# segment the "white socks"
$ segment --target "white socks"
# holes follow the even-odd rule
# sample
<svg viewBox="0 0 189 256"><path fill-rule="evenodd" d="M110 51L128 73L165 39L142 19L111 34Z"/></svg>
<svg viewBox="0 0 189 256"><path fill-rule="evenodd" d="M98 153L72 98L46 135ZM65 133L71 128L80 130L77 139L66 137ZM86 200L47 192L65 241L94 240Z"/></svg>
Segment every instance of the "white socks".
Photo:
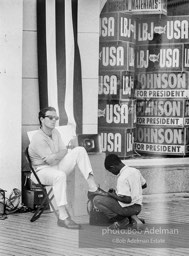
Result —
<svg viewBox="0 0 189 256"><path fill-rule="evenodd" d="M89 191L91 192L95 192L98 188L98 186L96 184L93 174L90 173L88 177L87 182L89 187Z"/></svg>
<svg viewBox="0 0 189 256"><path fill-rule="evenodd" d="M64 220L68 217L68 215L65 205L58 207L59 209L59 219Z"/></svg>

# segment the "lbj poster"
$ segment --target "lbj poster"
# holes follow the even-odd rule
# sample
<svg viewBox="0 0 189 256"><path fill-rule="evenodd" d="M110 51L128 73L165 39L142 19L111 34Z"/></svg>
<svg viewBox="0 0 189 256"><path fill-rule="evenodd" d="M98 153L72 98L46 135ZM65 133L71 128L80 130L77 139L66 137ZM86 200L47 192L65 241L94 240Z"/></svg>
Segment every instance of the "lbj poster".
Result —
<svg viewBox="0 0 189 256"><path fill-rule="evenodd" d="M168 126L176 127L178 126L183 127L187 124L189 120L188 106L189 104L187 99L187 101L183 100L169 99L151 99L147 100L138 100L136 104L137 104L136 108L137 114L137 124L140 125L147 125Z"/></svg>
<svg viewBox="0 0 189 256"><path fill-rule="evenodd" d="M127 13L102 13L100 17L100 42L115 41L124 41L131 42L135 43L136 39L136 22L132 15Z"/></svg>
<svg viewBox="0 0 189 256"><path fill-rule="evenodd" d="M156 72L148 72L150 73L142 72L137 74L136 77L135 90L135 94L136 98L140 99L149 98L185 98L189 97L189 73L187 72L165 72L165 71L160 73Z"/></svg>
<svg viewBox="0 0 189 256"><path fill-rule="evenodd" d="M163 72L167 71L172 72L177 71L182 72L183 70L183 45L181 44L169 45L158 44L160 45L141 45L136 48L136 68L137 72L141 72L144 71L149 72L154 71Z"/></svg>
<svg viewBox="0 0 189 256"><path fill-rule="evenodd" d="M145 126L141 126L136 128L135 133L135 148L137 152L146 153L152 153L164 155L183 155L183 156L187 154L186 149L188 142L188 129L186 128L181 128L161 127L161 128Z"/></svg>
<svg viewBox="0 0 189 256"><path fill-rule="evenodd" d="M117 100L105 101L107 100L100 100L98 106L98 121L99 127L104 127L125 128L130 128L135 126L136 120L136 105L134 100L121 101Z"/></svg>
<svg viewBox="0 0 189 256"><path fill-rule="evenodd" d="M114 153L120 156L121 157L128 157L132 155L133 154L134 146L134 136L133 138L134 133L133 129L120 129L122 128L114 129L106 127L100 127L98 132L99 132L101 139L102 151L106 153L107 154Z"/></svg>
<svg viewBox="0 0 189 256"><path fill-rule="evenodd" d="M134 74L133 72L121 71L101 71L99 75L99 83L98 96L99 100L104 99L109 100L113 100L117 99L117 100L121 99L122 100L129 99L133 98L134 94Z"/></svg>
<svg viewBox="0 0 189 256"><path fill-rule="evenodd" d="M135 61L135 45L132 43L127 42L123 42L117 41L119 42L102 42L100 43L99 56L99 66L100 70L104 71L105 70L109 71L112 70L134 71Z"/></svg>
<svg viewBox="0 0 189 256"><path fill-rule="evenodd" d="M187 43L189 39L189 16L174 16L162 17L160 20L159 16L158 16L151 15L146 18L147 17L138 17L137 26L137 43L140 44L170 44L183 43Z"/></svg>

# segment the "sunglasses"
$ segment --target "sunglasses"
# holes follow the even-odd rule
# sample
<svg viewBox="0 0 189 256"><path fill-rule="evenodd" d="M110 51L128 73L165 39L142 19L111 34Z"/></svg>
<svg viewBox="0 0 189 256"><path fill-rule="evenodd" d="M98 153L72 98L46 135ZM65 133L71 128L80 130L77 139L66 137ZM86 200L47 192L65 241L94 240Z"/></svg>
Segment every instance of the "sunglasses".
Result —
<svg viewBox="0 0 189 256"><path fill-rule="evenodd" d="M59 120L59 117L57 116L48 115L44 116L44 118L47 117L51 120L57 120L55 121Z"/></svg>

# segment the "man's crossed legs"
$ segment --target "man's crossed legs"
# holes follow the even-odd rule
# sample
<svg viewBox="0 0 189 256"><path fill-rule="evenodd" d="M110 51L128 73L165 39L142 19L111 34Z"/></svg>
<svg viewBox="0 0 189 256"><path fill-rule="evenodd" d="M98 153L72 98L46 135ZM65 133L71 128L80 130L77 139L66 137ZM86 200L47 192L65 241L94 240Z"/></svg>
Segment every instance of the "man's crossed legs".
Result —
<svg viewBox="0 0 189 256"><path fill-rule="evenodd" d="M67 199L66 188L67 184L66 180L68 175L73 171L76 165L83 175L88 184L89 189L88 196L103 195L107 195L107 193L100 189L97 185L94 178L93 172L89 158L87 153L84 147L76 147L66 154L64 158L60 161L58 165L45 167L37 171L37 173L43 185L49 185L53 186L53 191L55 198L56 203L59 211L59 216L58 225L67 228L78 229L79 225L72 221L67 210Z"/></svg>

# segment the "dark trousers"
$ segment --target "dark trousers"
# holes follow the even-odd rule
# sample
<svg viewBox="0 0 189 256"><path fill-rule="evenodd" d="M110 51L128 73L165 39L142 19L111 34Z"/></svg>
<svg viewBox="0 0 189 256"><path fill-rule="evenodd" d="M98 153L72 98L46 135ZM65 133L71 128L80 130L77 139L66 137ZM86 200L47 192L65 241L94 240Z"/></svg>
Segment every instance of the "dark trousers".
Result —
<svg viewBox="0 0 189 256"><path fill-rule="evenodd" d="M137 215L140 213L141 209L141 205L137 204L132 205L127 207L122 207L119 203L118 201L111 197L107 196L95 196L93 200L94 200L94 205L110 219L115 218L115 219L121 217L130 217L133 215Z"/></svg>

